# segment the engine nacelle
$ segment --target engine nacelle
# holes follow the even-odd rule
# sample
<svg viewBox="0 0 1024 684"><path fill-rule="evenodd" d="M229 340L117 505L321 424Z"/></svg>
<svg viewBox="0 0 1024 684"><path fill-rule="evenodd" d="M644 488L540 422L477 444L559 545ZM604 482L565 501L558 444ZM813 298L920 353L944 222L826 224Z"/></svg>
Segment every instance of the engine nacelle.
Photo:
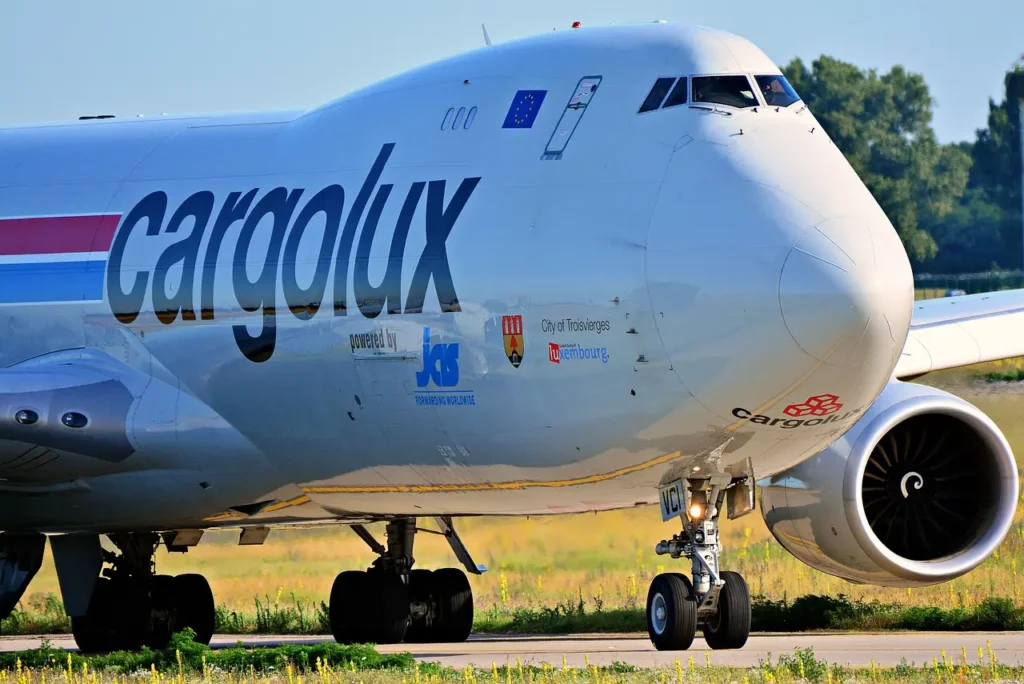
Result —
<svg viewBox="0 0 1024 684"><path fill-rule="evenodd" d="M810 566L850 581L891 586L921 586L950 580L971 571L995 551L1011 527L1018 498L1018 472L1010 446L999 429L983 412L964 400L935 388L892 381L860 420L838 441L812 458L762 482L762 513L772 534L791 553Z"/></svg>

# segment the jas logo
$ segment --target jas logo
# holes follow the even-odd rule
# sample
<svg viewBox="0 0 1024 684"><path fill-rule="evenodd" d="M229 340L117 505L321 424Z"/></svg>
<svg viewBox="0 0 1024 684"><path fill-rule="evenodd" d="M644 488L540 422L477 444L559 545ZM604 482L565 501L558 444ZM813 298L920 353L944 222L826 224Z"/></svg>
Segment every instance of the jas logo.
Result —
<svg viewBox="0 0 1024 684"><path fill-rule="evenodd" d="M415 393L417 405L425 406L466 405L475 405L475 396L472 390L456 390L460 380L459 361L459 343L441 343L431 344L431 328L425 327L423 333L423 344L422 348L423 368L416 373L417 385L420 389ZM432 386L443 389L436 390L426 389Z"/></svg>
<svg viewBox="0 0 1024 684"><path fill-rule="evenodd" d="M423 369L417 372L417 385L422 388L432 384L438 387L454 387L458 385L459 379L459 368L458 364L459 348L459 343L446 343L430 344L430 327L425 327L423 333Z"/></svg>
<svg viewBox="0 0 1024 684"><path fill-rule="evenodd" d="M512 315L510 316L502 316L501 322L504 346L504 350L506 355L513 367L517 368L521 365L524 348L523 331L523 319L521 315Z"/></svg>
<svg viewBox="0 0 1024 684"><path fill-rule="evenodd" d="M350 273L354 303L365 318L422 312L432 280L441 312L461 311L448 260L446 242L481 177L464 178L452 192L446 180L415 181L408 187L392 233L383 281L374 286L369 279L370 254L380 218L396 186L379 182L395 144L384 144L354 198L338 183L309 193L305 188L242 189L218 198L210 191L197 191L172 209L166 192L155 191L140 199L124 218L114 239L106 266L106 292L111 312L124 325L136 321L149 294L156 317L164 325L197 320L213 320L225 311L214 306L215 284L228 280L237 304L226 309L261 314L262 326L254 336L245 322L231 326L236 343L248 360L262 362L270 359L276 347L277 295L280 286L288 311L301 321L315 317L325 301L335 317L348 315ZM185 225L189 233L163 250L150 269L124 266L128 240L144 240L177 233ZM403 301L402 275L407 239L425 194L425 241ZM317 259L306 266L298 250L308 227L323 224ZM234 245L224 245L229 230L240 224ZM256 237L259 225L269 226L269 241ZM328 277L333 267L333 293L327 295Z"/></svg>

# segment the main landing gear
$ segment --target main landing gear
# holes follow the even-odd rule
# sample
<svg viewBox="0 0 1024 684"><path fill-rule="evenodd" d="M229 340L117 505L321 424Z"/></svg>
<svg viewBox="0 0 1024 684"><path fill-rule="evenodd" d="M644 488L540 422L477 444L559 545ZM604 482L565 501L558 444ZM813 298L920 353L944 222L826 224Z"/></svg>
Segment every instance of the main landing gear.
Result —
<svg viewBox="0 0 1024 684"><path fill-rule="evenodd" d="M344 571L335 578L330 597L329 616L332 633L338 642L343 643L460 642L468 637L473 623L473 603L472 592L465 572L456 568L433 570L413 569L413 544L416 531L435 532L416 528L416 518L405 517L389 520L386 529L387 547L383 546L361 525L352 525L353 529L379 556L367 571ZM474 563L455 532L450 517L436 518L441 532L448 540L458 558L471 573L479 574L487 569Z"/></svg>
<svg viewBox="0 0 1024 684"><path fill-rule="evenodd" d="M683 532L657 544L656 553L677 559L684 556L692 561L692 580L679 572L656 575L649 589L646 611L648 630L651 639L657 650L686 650L692 645L698 626L702 628L706 643L713 649L736 649L742 647L748 639L751 623L751 600L747 584L739 573L719 570L719 554L722 548L719 542L718 518L724 507L726 490L721 484L713 484L711 479L690 479L687 484L685 511L683 515Z"/></svg>
<svg viewBox="0 0 1024 684"><path fill-rule="evenodd" d="M102 550L102 562L111 564L95 581L85 614L71 617L72 630L76 643L83 652L103 652L117 650L136 650L144 646L157 649L166 647L172 635L188 627L195 631L195 642L209 644L213 634L215 619L214 598L208 582L202 575L192 574L173 576L155 574L153 557L160 540L155 533L108 534L119 553Z"/></svg>

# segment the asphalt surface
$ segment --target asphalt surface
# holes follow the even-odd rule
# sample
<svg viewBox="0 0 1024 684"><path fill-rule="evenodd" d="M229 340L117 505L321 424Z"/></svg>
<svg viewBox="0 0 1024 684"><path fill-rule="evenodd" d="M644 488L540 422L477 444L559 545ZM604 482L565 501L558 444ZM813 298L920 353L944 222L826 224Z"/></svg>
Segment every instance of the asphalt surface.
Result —
<svg viewBox="0 0 1024 684"><path fill-rule="evenodd" d="M872 661L881 666L896 666L903 658L918 666L931 664L933 658L941 658L941 650L959 662L962 647L966 648L969 663L977 663L979 646L987 653L988 641L1001 664L1024 665L1024 634L1011 632L905 633L873 633L754 635L743 649L732 651L711 651L699 637L688 652L657 652L644 634L558 636L473 635L468 642L457 644L407 644L377 647L380 652L409 652L419 659L456 667L471 665L488 668L493 664L544 663L561 666L564 657L569 666L582 666L587 662L604 665L619 661L643 667L674 665L676 658L686 667L691 654L698 666L703 666L707 652L713 665L754 666L771 655L774 660L781 653L792 653L797 648L812 648L817 658L836 664L868 667ZM281 643L315 643L326 639L313 637L216 635L212 644L216 648L230 646L240 641L247 645L273 645ZM66 634L43 637L0 637L0 650L7 651L37 648L45 638L55 647L75 649L74 640Z"/></svg>

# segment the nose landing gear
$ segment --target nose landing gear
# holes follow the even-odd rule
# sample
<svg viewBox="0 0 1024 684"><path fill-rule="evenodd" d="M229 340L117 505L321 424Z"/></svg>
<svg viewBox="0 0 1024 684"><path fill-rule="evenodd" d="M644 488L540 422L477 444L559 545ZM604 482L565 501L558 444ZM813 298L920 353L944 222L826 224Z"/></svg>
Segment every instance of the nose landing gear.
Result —
<svg viewBox="0 0 1024 684"><path fill-rule="evenodd" d="M722 549L719 538L718 518L725 505L726 487L708 479L688 479L685 495L686 508L678 512L684 523L682 532L656 544L656 553L674 558L687 557L692 563L692 580L679 573L667 573L656 576L649 589L646 614L649 635L657 650L687 650L691 645L699 625L707 643L712 649L737 649L745 644L749 636L751 621L751 601L747 584L740 574L719 569L719 555ZM670 518L666 510L663 506L663 517ZM681 482L676 485L676 491L682 490Z"/></svg>

